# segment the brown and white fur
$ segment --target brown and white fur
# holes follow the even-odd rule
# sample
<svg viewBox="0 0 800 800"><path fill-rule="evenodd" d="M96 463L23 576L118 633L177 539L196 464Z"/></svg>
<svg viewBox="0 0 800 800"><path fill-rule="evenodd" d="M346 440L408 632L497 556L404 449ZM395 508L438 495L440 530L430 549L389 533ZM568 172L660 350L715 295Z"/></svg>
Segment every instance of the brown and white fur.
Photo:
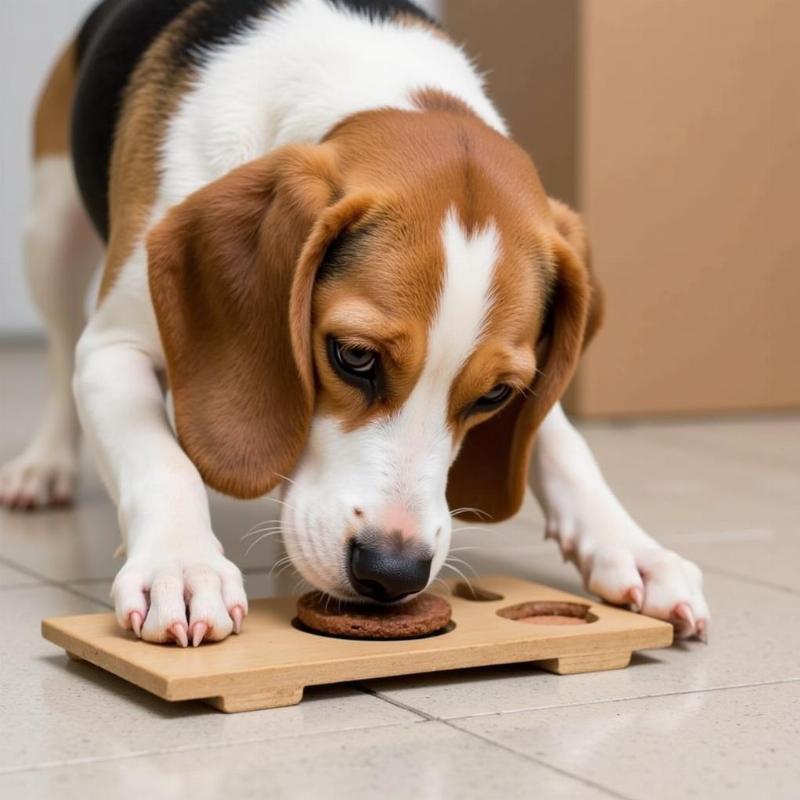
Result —
<svg viewBox="0 0 800 800"><path fill-rule="evenodd" d="M84 329L83 296L104 250L81 205L69 162L67 127L75 77L69 49L55 70L38 109L34 196L27 233L29 280L48 329L52 394L44 422L28 449L0 471L0 504L10 508L40 507L73 499L79 430L70 384L87 442L118 512L127 559L112 587L118 622L151 642L221 640L241 627L248 606L239 569L224 556L211 525L204 483L241 498L262 495L285 480L284 541L294 564L312 584L336 597L354 597L344 566L348 544L365 530L432 553L431 581L449 551L452 507L467 517L475 507L497 521L517 512L528 481L547 515L547 532L581 571L587 588L604 599L674 622L679 636L706 636L709 617L697 566L655 543L621 506L558 401L600 316L600 296L590 272L583 228L576 214L545 195L532 162L512 140L468 59L441 31L413 20L371 21L318 0L289 0L282 9L215 51L202 68L163 84L168 33L151 47L121 115L111 167L111 237L105 250L101 297ZM330 339L380 355L383 385L372 400L337 375L330 362ZM470 409L499 383L513 387L512 398L494 414ZM167 414L163 375L174 398L176 436Z"/></svg>

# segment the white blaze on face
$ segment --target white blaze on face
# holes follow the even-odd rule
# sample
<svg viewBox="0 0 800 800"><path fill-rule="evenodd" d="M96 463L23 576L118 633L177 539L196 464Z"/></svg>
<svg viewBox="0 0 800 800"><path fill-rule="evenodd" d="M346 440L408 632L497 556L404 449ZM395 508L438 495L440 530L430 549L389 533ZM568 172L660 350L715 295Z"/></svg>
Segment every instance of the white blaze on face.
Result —
<svg viewBox="0 0 800 800"><path fill-rule="evenodd" d="M426 357L420 379L395 420L396 435L416 458L435 462L435 474L426 471L424 477L427 484L441 493L446 485L448 469L455 455L451 433L448 426L448 406L451 387L468 359L476 349L493 302L492 293L493 274L499 253L499 235L493 223L469 236L462 226L455 210L450 209L441 227L445 259L442 286L436 313L429 331ZM418 487L422 481L418 475L407 475L408 479Z"/></svg>
<svg viewBox="0 0 800 800"><path fill-rule="evenodd" d="M462 227L455 210L451 209L446 215L442 230L445 258L445 269L442 290L436 315L429 333L427 355L423 378L433 375L447 379L447 391L478 344L489 312L493 304L492 285L495 266L499 256L499 235L494 222L468 236Z"/></svg>
<svg viewBox="0 0 800 800"><path fill-rule="evenodd" d="M342 429L337 420L327 417L314 418L306 451L294 475L286 498L296 511L288 513L284 541L297 567L319 588L339 595L347 579L343 571L345 533L353 524L353 508L362 512L357 523L381 530L391 528L399 514L415 529L406 533L434 551L431 579L437 575L449 548L451 520L445 494L449 469L456 453L447 415L452 384L478 345L493 302L492 289L494 272L500 251L500 236L493 221L469 235L461 224L454 208L446 214L441 231L444 256L442 283L437 308L429 330L425 361L418 382L398 412L349 432Z"/></svg>

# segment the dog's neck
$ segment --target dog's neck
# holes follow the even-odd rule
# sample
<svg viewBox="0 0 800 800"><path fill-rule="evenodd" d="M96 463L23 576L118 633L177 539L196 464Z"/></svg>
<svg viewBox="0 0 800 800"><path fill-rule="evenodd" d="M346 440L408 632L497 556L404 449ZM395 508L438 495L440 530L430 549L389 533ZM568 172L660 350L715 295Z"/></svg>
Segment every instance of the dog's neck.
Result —
<svg viewBox="0 0 800 800"><path fill-rule="evenodd" d="M287 6L278 19L271 15L230 44L207 65L195 87L187 94L172 122L164 149L165 163L182 165L180 186L165 186L169 205L179 201L191 191L284 144L321 141L338 123L357 113L386 107L411 111L439 104L444 96L471 109L484 122L501 133L507 132L503 121L484 92L482 79L461 49L436 30L423 25L373 24L365 17L341 14L322 0L300 0Z"/></svg>

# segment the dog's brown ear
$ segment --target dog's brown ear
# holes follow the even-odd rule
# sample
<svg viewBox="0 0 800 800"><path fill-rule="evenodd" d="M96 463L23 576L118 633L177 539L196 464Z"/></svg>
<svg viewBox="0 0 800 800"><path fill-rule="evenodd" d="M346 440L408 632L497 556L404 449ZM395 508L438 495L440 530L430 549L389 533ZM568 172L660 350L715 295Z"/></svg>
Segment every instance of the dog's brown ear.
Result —
<svg viewBox="0 0 800 800"><path fill-rule="evenodd" d="M575 252L585 267L588 275L589 285L589 307L586 328L583 343L584 351L591 342L602 324L605 308L605 298L603 290L592 267L592 262L590 248L584 223L580 215L564 203L558 200L550 198L549 202L554 218L557 230Z"/></svg>
<svg viewBox="0 0 800 800"><path fill-rule="evenodd" d="M451 468L448 485L448 500L451 507L477 509L482 513L464 512L461 517L499 522L515 514L523 502L530 458L536 431L546 415L563 394L575 370L581 351L599 324L602 316L602 295L594 290L588 262L588 249L580 217L562 203L551 201L554 220L553 246L555 275L548 299L537 351L537 375L527 395L517 397L498 414L468 432L458 456Z"/></svg>
<svg viewBox="0 0 800 800"><path fill-rule="evenodd" d="M165 356L180 443L211 487L240 498L265 494L292 470L305 442L314 403L314 380L310 336L311 297L316 270L332 240L363 212L360 198L341 198L340 182L331 146L289 146L239 168L202 189L171 210L148 238L149 284Z"/></svg>

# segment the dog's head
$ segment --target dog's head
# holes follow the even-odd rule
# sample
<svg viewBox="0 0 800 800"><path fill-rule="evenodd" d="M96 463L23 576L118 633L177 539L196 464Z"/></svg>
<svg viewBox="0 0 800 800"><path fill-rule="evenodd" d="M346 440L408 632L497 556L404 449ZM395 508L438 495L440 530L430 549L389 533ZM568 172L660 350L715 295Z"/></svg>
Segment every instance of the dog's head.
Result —
<svg viewBox="0 0 800 800"><path fill-rule="evenodd" d="M478 509L496 521L515 513L522 500L534 432L569 380L582 348L591 292L581 231L574 213L545 197L532 162L517 146L467 113L385 111L357 115L335 129L321 145L288 146L228 174L173 209L149 237L150 286L166 356L180 441L209 485L237 497L258 496L286 480L283 538L294 564L316 587L341 598L364 596L387 602L421 591L435 576L448 553L452 515Z"/></svg>

